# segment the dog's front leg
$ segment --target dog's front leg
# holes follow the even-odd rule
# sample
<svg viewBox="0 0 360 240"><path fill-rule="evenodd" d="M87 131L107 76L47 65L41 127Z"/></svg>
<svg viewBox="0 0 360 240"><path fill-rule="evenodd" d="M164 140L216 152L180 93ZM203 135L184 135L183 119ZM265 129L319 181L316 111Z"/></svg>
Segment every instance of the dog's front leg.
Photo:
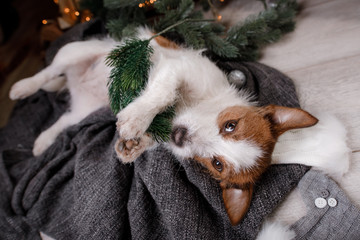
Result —
<svg viewBox="0 0 360 240"><path fill-rule="evenodd" d="M157 145L154 143L156 143L149 134L146 133L137 139L126 140L121 138L121 137L116 141L115 146L115 151L119 159L123 160L121 161L127 163L132 162L140 156L143 152L151 147Z"/></svg>
<svg viewBox="0 0 360 240"><path fill-rule="evenodd" d="M137 98L125 108L117 114L117 128L119 132L120 138L115 147L119 157L126 162L134 161L141 153L154 144L154 142L149 135L145 133L156 115L175 103L179 86L182 78L177 69L174 65L176 65L177 60L167 60L169 61L159 63L150 71L148 83L146 87L138 98Z"/></svg>

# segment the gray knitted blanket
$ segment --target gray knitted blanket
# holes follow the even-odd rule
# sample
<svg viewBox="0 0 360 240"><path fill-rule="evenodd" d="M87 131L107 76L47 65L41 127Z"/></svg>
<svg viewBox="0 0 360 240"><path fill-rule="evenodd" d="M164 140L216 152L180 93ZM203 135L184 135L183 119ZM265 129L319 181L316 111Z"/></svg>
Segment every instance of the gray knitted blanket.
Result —
<svg viewBox="0 0 360 240"><path fill-rule="evenodd" d="M124 165L116 157L113 146L117 138L115 118L108 107L98 110L79 123L67 129L59 135L55 143L41 156L34 158L31 153L33 142L39 133L51 125L66 109L69 96L66 92L60 94L40 92L17 103L8 125L0 131L0 239L39 239L39 230L57 239L255 239L265 216L269 214L297 184L309 168L298 165L284 165L272 166L256 185L250 209L241 223L235 227L231 226L224 208L219 186L201 166L192 161L183 162L178 160L162 146L145 153L131 165ZM273 69L257 63L227 63L222 62L218 64L226 73L239 68L246 76L247 82L243 87L254 93L260 105L271 103L287 106L298 106L294 87L290 79Z"/></svg>

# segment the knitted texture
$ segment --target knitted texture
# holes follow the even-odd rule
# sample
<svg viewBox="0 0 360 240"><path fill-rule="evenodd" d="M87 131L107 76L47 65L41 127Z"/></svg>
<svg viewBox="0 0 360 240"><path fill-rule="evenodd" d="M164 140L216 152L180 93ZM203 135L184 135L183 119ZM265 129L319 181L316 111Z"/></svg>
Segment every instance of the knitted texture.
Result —
<svg viewBox="0 0 360 240"><path fill-rule="evenodd" d="M33 141L39 133L52 124L66 109L68 98L67 93L59 94L40 92L26 99L18 102L8 125L0 131L0 216L0 239L39 239L39 230L57 239L255 239L264 217L272 211L297 184L309 168L298 165L272 166L256 184L253 199L249 211L241 223L235 227L231 226L221 198L221 190L216 181L206 172L204 168L193 161L180 162L162 146L145 153L132 165L121 164L116 157L113 147L118 136L116 132L115 118L108 107L95 112L79 123L67 129L59 135L54 144L41 156L34 158L31 153ZM247 82L244 88L253 93L255 99L261 105L272 103L288 106L298 105L295 90L290 79L273 69L258 63L224 63L222 67L228 71L239 69L247 76ZM83 32L79 32L77 39L83 39ZM76 40L75 32L71 32L71 38Z"/></svg>

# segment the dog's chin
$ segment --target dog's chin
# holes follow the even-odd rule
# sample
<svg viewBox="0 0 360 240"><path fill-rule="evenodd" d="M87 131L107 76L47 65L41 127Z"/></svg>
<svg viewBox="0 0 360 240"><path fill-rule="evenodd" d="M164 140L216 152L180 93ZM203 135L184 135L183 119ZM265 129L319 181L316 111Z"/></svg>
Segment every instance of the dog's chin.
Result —
<svg viewBox="0 0 360 240"><path fill-rule="evenodd" d="M191 159L194 158L195 154L192 148L190 143L184 143L182 147L177 146L174 142L170 141L166 146L175 156L181 160Z"/></svg>

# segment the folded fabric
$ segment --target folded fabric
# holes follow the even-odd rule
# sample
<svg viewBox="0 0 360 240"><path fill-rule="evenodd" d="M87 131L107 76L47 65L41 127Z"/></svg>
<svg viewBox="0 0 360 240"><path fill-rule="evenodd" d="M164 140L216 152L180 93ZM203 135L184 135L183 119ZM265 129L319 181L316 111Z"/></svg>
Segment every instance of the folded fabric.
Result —
<svg viewBox="0 0 360 240"><path fill-rule="evenodd" d="M66 92L61 94L40 92L26 99L18 102L8 125L0 131L0 230L0 239L39 239L39 230L56 239L255 239L264 218L276 207L296 185L309 168L301 165L286 165L272 166L256 185L252 202L249 211L241 223L235 227L231 226L223 205L220 188L203 167L192 161L180 161L161 145L157 148L144 154L131 165L124 165L116 157L113 147L118 136L116 132L115 117L108 107L98 110L79 123L66 129L43 155L35 158L31 153L33 142L40 132L52 124L66 109L69 96ZM246 78L246 83L243 87L251 91L259 105L265 105L270 103L287 106L299 106L292 80L275 70L259 63L219 62L219 67L228 73L234 70L241 70ZM84 24L77 31L70 32L72 41L84 39ZM65 34L63 38L70 37Z"/></svg>
<svg viewBox="0 0 360 240"><path fill-rule="evenodd" d="M316 170L310 170L303 178L300 182L298 188L307 207L308 214L292 225L291 229L295 231L297 235L295 239L333 240L342 239L347 240L360 239L360 210L348 199L346 195L333 180Z"/></svg>

